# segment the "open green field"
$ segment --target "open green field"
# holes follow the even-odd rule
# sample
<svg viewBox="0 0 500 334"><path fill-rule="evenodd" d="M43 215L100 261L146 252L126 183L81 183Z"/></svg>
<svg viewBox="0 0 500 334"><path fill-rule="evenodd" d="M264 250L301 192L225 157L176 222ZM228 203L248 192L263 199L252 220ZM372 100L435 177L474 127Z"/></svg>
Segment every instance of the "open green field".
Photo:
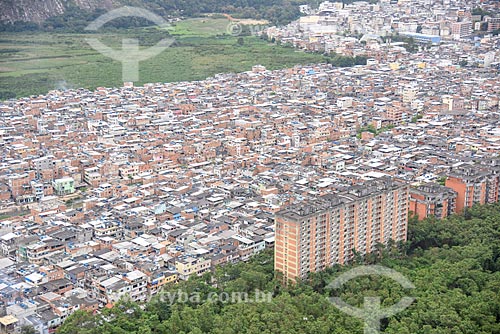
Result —
<svg viewBox="0 0 500 334"><path fill-rule="evenodd" d="M122 85L122 76L121 63L101 55L87 44L85 38L99 38L103 43L120 50L122 38L137 38L143 46L153 45L170 34L176 39L175 43L157 56L140 63L140 80L137 84L152 82L165 82L199 80L221 72L239 72L249 70L254 64L261 64L270 69L284 68L299 64L304 64L324 61L322 55L310 54L277 46L255 37L245 36L243 45L238 44L238 38L227 34L228 19L200 18L179 22L167 28L147 28L99 34L41 33L36 34L2 33L0 37L0 99L46 93L48 90L81 87L92 89L99 86L117 87Z"/></svg>

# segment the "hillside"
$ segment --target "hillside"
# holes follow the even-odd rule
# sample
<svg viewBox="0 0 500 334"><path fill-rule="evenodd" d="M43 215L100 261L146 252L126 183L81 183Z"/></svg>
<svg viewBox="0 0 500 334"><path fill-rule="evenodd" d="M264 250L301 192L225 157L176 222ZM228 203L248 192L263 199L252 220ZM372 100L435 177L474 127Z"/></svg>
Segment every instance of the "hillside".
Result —
<svg viewBox="0 0 500 334"><path fill-rule="evenodd" d="M75 8L85 11L94 11L97 9L109 9L113 8L113 4L112 0L4 0L0 2L0 23L13 23L17 21L41 23L51 17L64 14L68 9Z"/></svg>
<svg viewBox="0 0 500 334"><path fill-rule="evenodd" d="M363 259L358 259L358 263L371 264L376 263L395 269L406 277L415 285L415 289L407 291L394 281L378 276L365 276L351 280L339 291L331 291L325 287L341 273L357 266L331 268L324 272L313 275L310 281L291 287L281 287L274 278L272 253L257 254L249 263L240 263L219 268L212 274L207 274L173 286L166 291L163 299L155 298L143 309L131 302L123 301L111 309L105 309L101 315L93 315L80 311L69 317L56 333L63 334L150 333L192 333L236 334L245 333L350 334L363 333L363 325L361 321L343 313L330 304L327 297L334 295L354 306L362 306L364 296L381 296L383 308L397 303L403 296L411 296L416 299L408 308L392 317L382 321L381 328L384 333L397 334L483 334L500 333L500 221L500 204L472 208L463 216L454 216L442 221L411 222L408 244L384 249ZM216 296L231 296L234 292L245 293L254 298L257 289L273 296L242 303L217 300ZM198 298L182 298L184 293ZM206 282L216 282L216 287Z"/></svg>
<svg viewBox="0 0 500 334"><path fill-rule="evenodd" d="M301 2L294 0L180 0L2 0L0 4L0 24L4 26L15 24L14 31L35 29L39 28L47 30L53 27L50 21L62 24L62 28L72 28L76 21L84 20L88 23L106 10L123 6L133 6L142 7L164 17L173 16L193 17L210 13L228 13L235 17L246 18L266 19L275 23L287 23L299 16L298 6ZM9 27L1 29L9 31Z"/></svg>

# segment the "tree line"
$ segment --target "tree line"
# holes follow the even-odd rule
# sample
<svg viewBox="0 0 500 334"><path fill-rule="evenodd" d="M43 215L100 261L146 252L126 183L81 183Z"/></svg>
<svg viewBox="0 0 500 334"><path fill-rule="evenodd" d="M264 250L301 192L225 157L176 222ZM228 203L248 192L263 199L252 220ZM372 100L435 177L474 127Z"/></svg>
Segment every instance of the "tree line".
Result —
<svg viewBox="0 0 500 334"><path fill-rule="evenodd" d="M315 9L322 1L316 0L308 0L304 1L298 0L145 0L141 1L133 0L117 0L115 6L139 6L165 18L172 17L197 17L209 14L220 13L229 14L236 18L247 18L268 20L272 25L282 25L287 24L301 16L299 5L309 4ZM84 10L71 2L67 2L64 14L51 17L44 22L39 24L31 22L0 23L0 32L45 31L84 32L84 28L91 22L104 13L105 9L97 9L93 11ZM114 28L118 29L140 27L151 25L148 21L141 18L121 18L105 24L109 28ZM346 5L360 0L342 0ZM377 0L370 0L370 2L377 2Z"/></svg>
<svg viewBox="0 0 500 334"><path fill-rule="evenodd" d="M236 18L266 19L273 24L287 24L300 16L299 6L302 2L295 0L146 0L139 3L132 0L121 0L118 4L123 5L139 6L149 10L156 14L166 18L171 17L198 17L206 14L217 13L224 13L229 14ZM91 11L85 10L68 3L63 14L54 16L39 24L31 22L0 23L0 32L46 31L83 32L87 25L105 12L102 8ZM131 28L153 24L141 18L120 18L106 24L107 28Z"/></svg>

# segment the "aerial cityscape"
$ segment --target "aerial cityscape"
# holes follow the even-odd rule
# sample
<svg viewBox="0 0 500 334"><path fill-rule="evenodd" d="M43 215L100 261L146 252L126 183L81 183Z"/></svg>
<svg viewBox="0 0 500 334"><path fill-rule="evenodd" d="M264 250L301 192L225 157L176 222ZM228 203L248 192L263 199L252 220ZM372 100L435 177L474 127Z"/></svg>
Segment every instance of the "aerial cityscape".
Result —
<svg viewBox="0 0 500 334"><path fill-rule="evenodd" d="M406 292L383 281L355 281L340 295L330 291L327 283L356 266L384 265L413 280L415 302L399 314L381 322L381 327L369 333L500 333L500 2L491 0L355 1L311 3L292 1L280 6L281 1L259 2L188 12L183 1L175 1L177 8L171 11L169 1L158 1L159 12L173 27L159 32L177 39L165 52L188 52L208 58L196 65L207 77L170 77L167 70L159 83L138 65L139 80L108 87L106 60L113 62L117 80L122 77L122 65L105 57L92 75L104 77L88 84L83 63L68 63L68 68L83 75L70 86L38 91L35 84L31 95L23 95L32 74L55 73L67 65L8 70L23 62L46 66L33 58L21 58L24 43L9 44L39 24L41 39L52 33L67 38L76 32L43 30L56 7L64 18L64 6L57 0L50 0L43 11L33 2L22 15L17 5L0 5L2 63L0 71L0 155L0 333L363 333L363 322L340 312L326 297L335 295L362 306L364 300L355 293L385 289L383 307L396 303ZM207 41L242 50L234 68L226 59L214 66ZM76 12L96 10L95 18L115 7L75 1ZM243 302L222 300L233 292L254 300ZM152 11L154 1L135 1L133 5ZM117 27L107 33L121 37L121 29L146 29ZM280 66L269 59L292 57ZM204 301L210 293L217 294L217 302ZM52 56L54 62L66 62L64 55ZM212 32L205 26L216 21ZM189 42L189 51L179 51Z"/></svg>

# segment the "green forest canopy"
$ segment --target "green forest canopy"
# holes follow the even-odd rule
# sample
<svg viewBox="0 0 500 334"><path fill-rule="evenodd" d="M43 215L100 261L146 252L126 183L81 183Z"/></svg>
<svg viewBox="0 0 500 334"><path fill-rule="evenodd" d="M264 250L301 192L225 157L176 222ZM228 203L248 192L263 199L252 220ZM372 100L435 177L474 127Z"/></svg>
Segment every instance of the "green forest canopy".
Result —
<svg viewBox="0 0 500 334"><path fill-rule="evenodd" d="M142 1L132 0L120 0L114 4L143 7L158 15L165 17L197 17L205 14L220 13L226 13L238 18L266 19L274 24L286 24L300 16L299 7L302 2L294 0L178 0L146 0ZM68 1L64 14L51 17L40 25L30 22L16 22L12 24L0 24L0 31L31 31L38 30L51 31L84 32L84 28L95 19L106 12L103 8L92 11L84 10ZM126 28L151 25L146 19L129 17L116 19L106 24L108 28Z"/></svg>
<svg viewBox="0 0 500 334"><path fill-rule="evenodd" d="M208 14L220 13L229 14L235 18L265 19L274 25L282 25L287 24L301 16L299 6L307 3L316 8L322 0L192 0L118 0L114 1L115 7L127 5L141 7L163 17L197 17ZM48 19L40 25L32 22L23 22L19 21L12 24L0 24L0 31L8 31L12 32L41 30L46 31L84 32L84 28L95 19L106 12L103 8L92 11L88 11L81 8L71 1L67 1L65 13ZM151 25L149 21L139 18L117 18L105 25L110 28L127 28ZM360 0L342 0L347 4Z"/></svg>
<svg viewBox="0 0 500 334"><path fill-rule="evenodd" d="M246 292L252 295L256 289L272 293L271 302L251 303L191 302L170 304L167 300L154 299L143 309L133 302L121 301L111 309L103 310L102 315L92 315L83 311L78 311L69 317L58 330L58 334L165 333L199 334L204 333L228 334L253 333L348 334L363 333L363 323L337 310L326 298L334 294L352 305L362 306L364 296L381 296L383 306L389 306L399 301L401 297L408 295L416 298L415 302L406 310L382 322L382 329L385 333L402 334L485 334L500 333L500 204L473 207L462 216L453 216L441 221L427 220L421 222L411 219L409 231L409 243L380 247L378 251L364 258L358 257L355 264L343 267L337 266L320 273L312 274L309 279L294 286L282 287L274 278L272 252L265 252L254 257L247 263L241 263L218 267L214 273L190 279L168 288L167 292L184 291L188 293L196 291L202 295L201 301L211 292ZM359 264L371 264L375 263L392 268L408 278L416 286L414 290L405 291L395 282L378 276L362 277L348 282L341 291L332 291L327 288L328 283L340 274Z"/></svg>

